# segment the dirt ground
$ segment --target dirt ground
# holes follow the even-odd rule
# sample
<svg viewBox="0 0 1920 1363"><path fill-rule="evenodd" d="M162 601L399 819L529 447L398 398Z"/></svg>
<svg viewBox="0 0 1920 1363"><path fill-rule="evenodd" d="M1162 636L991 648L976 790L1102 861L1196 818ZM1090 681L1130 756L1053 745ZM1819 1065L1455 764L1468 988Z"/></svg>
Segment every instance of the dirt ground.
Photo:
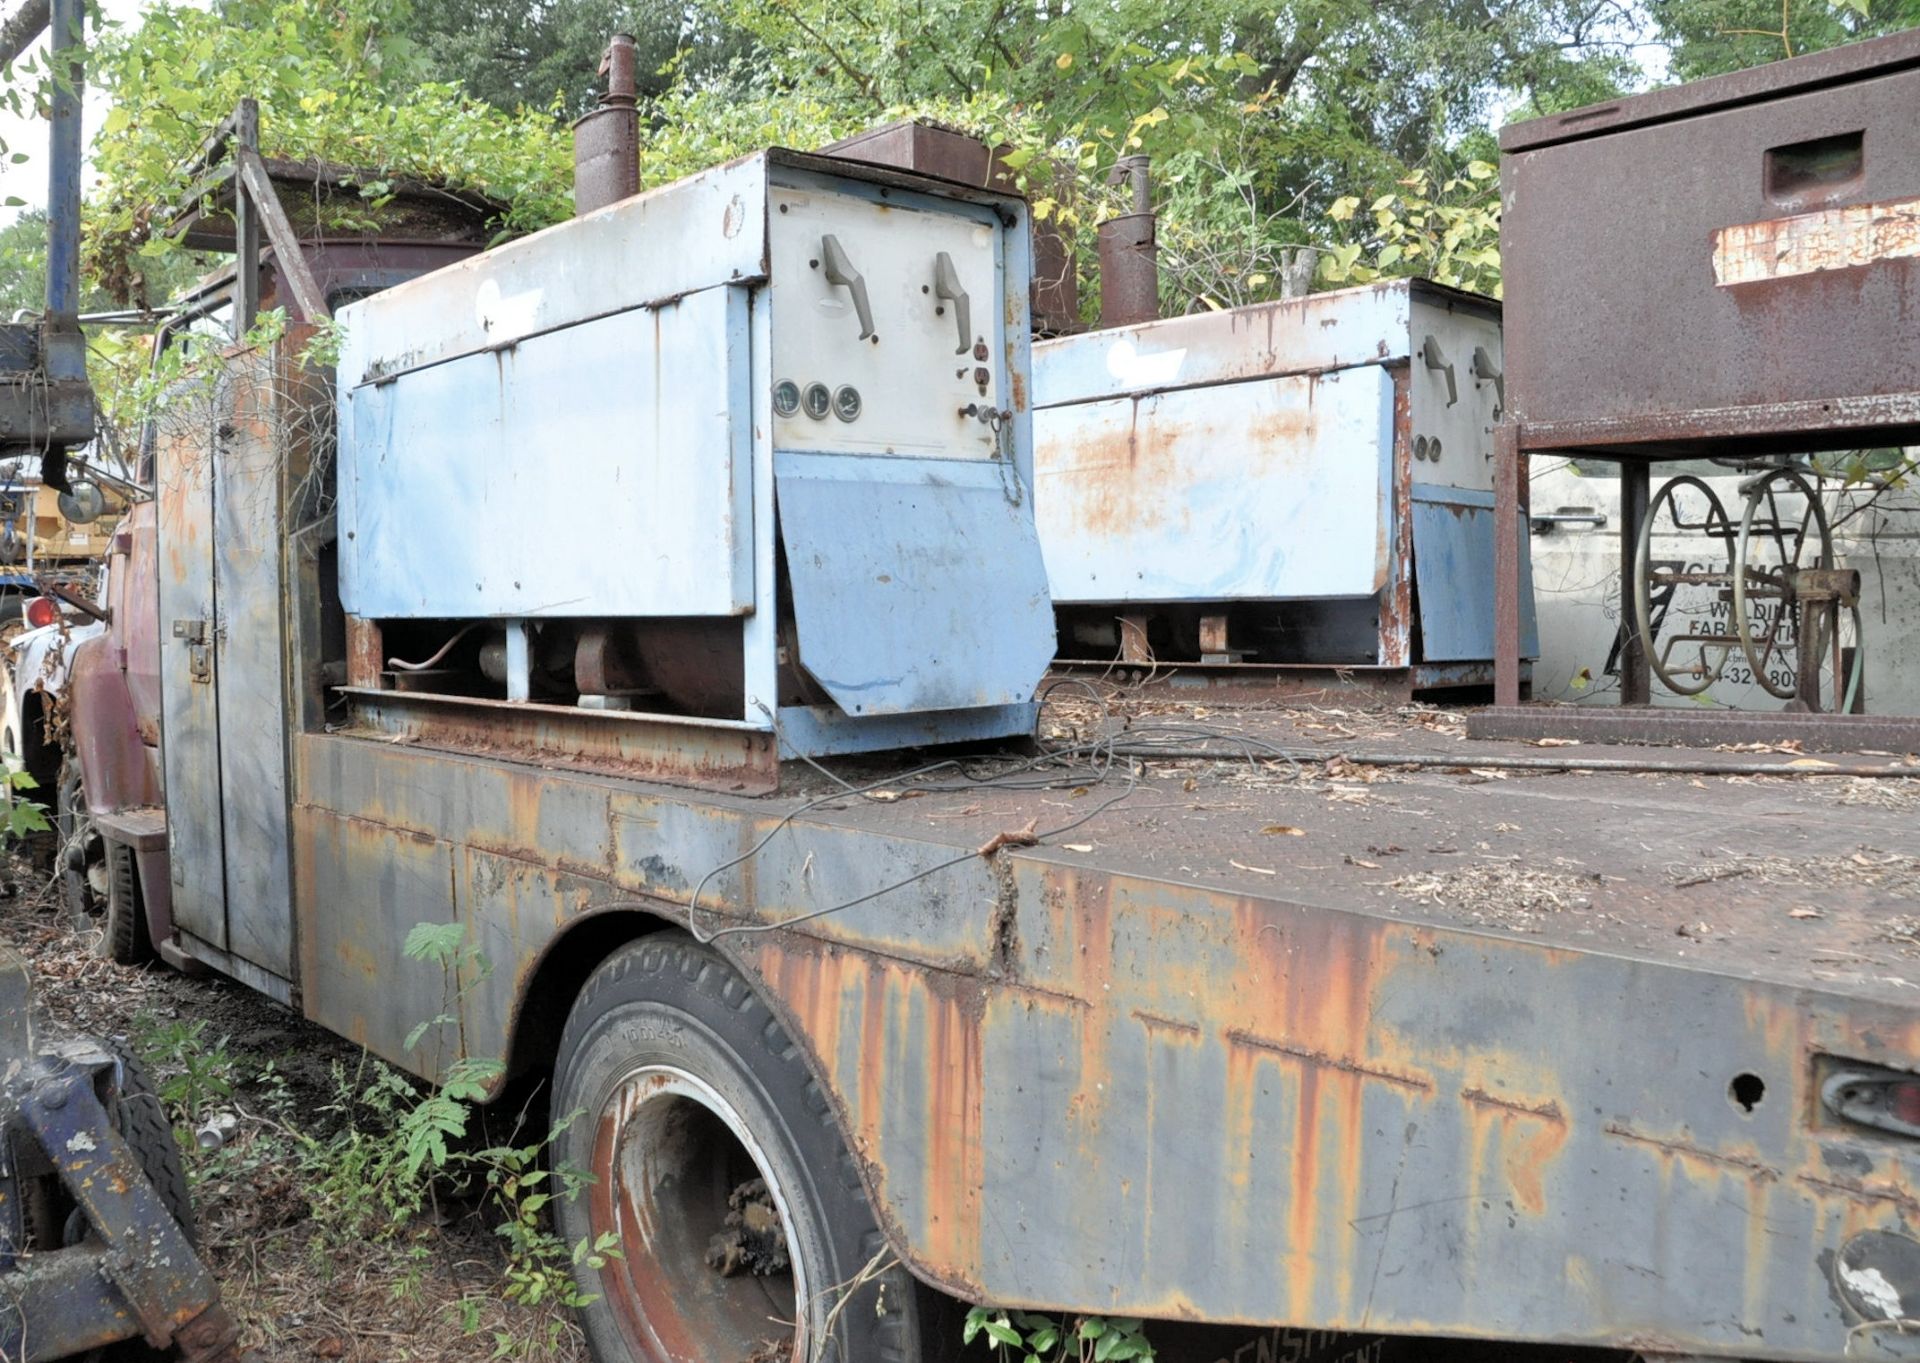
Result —
<svg viewBox="0 0 1920 1363"><path fill-rule="evenodd" d="M198 1240L249 1346L264 1363L434 1363L502 1357L572 1363L588 1357L568 1309L549 1300L536 1306L505 1301L509 1257L490 1208L471 1196L442 1195L389 1233L353 1234L317 1215L310 1195L321 1176L349 1183L355 1172L336 1136L349 1125L379 1131L385 1118L356 1100L381 1074L359 1049L239 985L214 975L194 979L161 966L126 970L97 955L93 932L73 930L47 877L15 860L10 894L0 901L0 941L26 958L35 976L37 1033L43 1038L83 1033L117 1040L142 1058L181 1124L198 1218ZM196 1125L219 1132L219 1149L202 1151L192 1136Z"/></svg>

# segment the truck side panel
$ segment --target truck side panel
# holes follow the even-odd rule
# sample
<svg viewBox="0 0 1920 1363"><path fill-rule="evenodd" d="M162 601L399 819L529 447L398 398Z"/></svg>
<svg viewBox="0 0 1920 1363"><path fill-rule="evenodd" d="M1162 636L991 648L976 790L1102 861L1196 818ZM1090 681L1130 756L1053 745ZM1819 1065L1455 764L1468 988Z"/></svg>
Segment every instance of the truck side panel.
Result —
<svg viewBox="0 0 1920 1363"><path fill-rule="evenodd" d="M721 938L783 1010L837 1108L895 1246L920 1273L977 1300L1150 1316L1591 1343L1658 1339L1662 1350L1810 1359L1843 1357L1848 1327L1822 1265L1849 1237L1920 1213L1920 1172L1902 1147L1812 1126L1818 1054L1899 1065L1920 1050L1920 1023L1892 1006L1657 963L1071 864L1073 853L1044 850L964 859L907 894L886 896L791 932ZM354 974L385 1011L361 1021L316 989L309 1011L397 1059L401 1030L439 1010L440 989L403 973L398 944L410 922L461 918L492 961L493 979L465 994L467 1036L478 1053L504 1056L518 992L557 934L593 912L649 908L673 918L699 884L703 930L826 907L953 856L954 845L916 839L912 819L883 834L816 816L778 835L743 868L706 875L772 832L779 812L747 801L654 796L624 784L332 736L307 736L301 846L313 863L300 913L315 927L308 979ZM1768 1100L1748 1113L1727 1098L1726 1074L1764 1075Z"/></svg>

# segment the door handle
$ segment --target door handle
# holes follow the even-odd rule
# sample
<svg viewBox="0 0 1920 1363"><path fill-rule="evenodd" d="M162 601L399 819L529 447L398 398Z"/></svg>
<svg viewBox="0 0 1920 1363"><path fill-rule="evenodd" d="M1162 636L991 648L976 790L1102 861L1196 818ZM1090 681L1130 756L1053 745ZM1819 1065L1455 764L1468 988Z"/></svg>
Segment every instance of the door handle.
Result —
<svg viewBox="0 0 1920 1363"><path fill-rule="evenodd" d="M1486 347L1475 347L1472 359L1471 373L1477 380L1489 380L1495 385L1497 405L1504 411L1504 384L1502 371L1495 366Z"/></svg>
<svg viewBox="0 0 1920 1363"><path fill-rule="evenodd" d="M1606 526L1608 518L1605 514L1587 510L1564 509L1553 513L1542 513L1530 515L1530 523L1534 533L1545 533L1559 525L1583 524L1598 528Z"/></svg>
<svg viewBox="0 0 1920 1363"><path fill-rule="evenodd" d="M1454 366L1445 356L1436 338L1432 335L1427 335L1424 340L1422 348L1422 355L1426 368L1431 371L1437 370L1444 372L1448 390L1448 407L1455 405L1458 399Z"/></svg>
<svg viewBox="0 0 1920 1363"><path fill-rule="evenodd" d="M867 289L862 274L856 269L835 235L828 234L822 237L822 257L826 277L831 284L847 288L851 294L861 329L859 338L864 340L874 335L873 319Z"/></svg>
<svg viewBox="0 0 1920 1363"><path fill-rule="evenodd" d="M955 355L966 355L971 348L970 298L962 286L950 254L943 251L936 254L935 265L935 296L954 305L958 342Z"/></svg>

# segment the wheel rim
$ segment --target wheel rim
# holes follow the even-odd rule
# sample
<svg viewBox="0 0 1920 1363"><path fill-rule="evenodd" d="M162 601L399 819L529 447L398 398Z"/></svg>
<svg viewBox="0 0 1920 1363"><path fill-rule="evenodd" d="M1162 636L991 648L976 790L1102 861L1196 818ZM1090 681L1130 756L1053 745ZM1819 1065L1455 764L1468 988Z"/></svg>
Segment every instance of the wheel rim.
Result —
<svg viewBox="0 0 1920 1363"><path fill-rule="evenodd" d="M1850 712L1856 702L1863 679L1867 652L1863 621L1858 601L1841 606L1840 625L1852 624L1851 641L1835 636L1823 611L1816 623L1815 647L1822 662L1823 673L1831 673L1835 693L1823 697L1823 702L1831 712ZM1851 667L1842 667L1847 648L1852 648Z"/></svg>
<svg viewBox="0 0 1920 1363"><path fill-rule="evenodd" d="M1636 620L1643 656L1664 685L1679 695L1699 695L1718 681L1737 642L1731 636L1722 639L1685 628L1667 632L1664 647L1659 647L1653 633L1652 596L1657 577L1651 553L1655 528L1663 506L1672 521L1674 534L1696 529L1722 541L1729 565L1725 573L1665 573L1656 584L1677 594L1683 586L1707 585L1710 581L1725 586L1732 575L1735 550L1733 526L1715 492L1699 478L1683 474L1664 483L1643 516L1635 557ZM1697 524L1684 519L1676 493L1683 488L1697 491L1706 503L1705 515ZM1698 662L1679 668L1670 665L1671 654L1689 643L1698 647ZM1669 598L1663 624L1675 616L1674 597ZM1709 649L1717 655L1717 661L1708 663Z"/></svg>
<svg viewBox="0 0 1920 1363"><path fill-rule="evenodd" d="M1824 507L1815 488L1795 469L1777 469L1760 478L1747 493L1734 576L1734 623L1755 683L1780 700L1796 697L1798 649L1806 642L1787 632L1797 630L1793 577L1806 564L1808 534L1815 535L1818 551L1812 567L1831 568L1833 559L1831 535ZM1779 504L1780 490L1798 492L1805 500L1805 508L1794 530L1791 548L1786 541L1788 519L1782 516ZM1757 635L1750 603L1756 600L1778 601L1769 625ZM1778 564L1763 563L1754 550L1756 528L1762 544L1771 543ZM1767 507L1767 519L1755 520L1763 500ZM1773 675L1776 664L1787 681Z"/></svg>
<svg viewBox="0 0 1920 1363"><path fill-rule="evenodd" d="M795 1242L788 1194L739 1111L702 1079L674 1066L648 1065L632 1069L613 1086L598 1115L593 1144L594 1184L589 1194L589 1224L595 1244L611 1234L621 1250L599 1273L608 1306L633 1356L654 1363L700 1363L714 1359L776 1360L801 1357L798 1322L808 1294L804 1264L790 1251ZM764 1186L764 1197L752 1189L754 1179Z"/></svg>

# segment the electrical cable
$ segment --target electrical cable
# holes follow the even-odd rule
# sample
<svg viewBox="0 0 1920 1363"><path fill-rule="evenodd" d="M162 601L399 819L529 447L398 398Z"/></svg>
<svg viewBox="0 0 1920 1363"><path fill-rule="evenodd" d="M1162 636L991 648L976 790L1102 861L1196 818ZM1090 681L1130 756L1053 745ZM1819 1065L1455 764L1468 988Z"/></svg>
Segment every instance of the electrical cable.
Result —
<svg viewBox="0 0 1920 1363"><path fill-rule="evenodd" d="M880 791L905 786L931 794L976 790L1027 790L1098 784L1110 777L1113 757L1084 768L1057 768L1043 778L1039 773L1064 757L1101 754L1109 745L1104 739L1060 749L1047 750L1004 771L988 776L973 776L960 759L943 759L903 773L894 773L865 784L849 783L808 755L794 750L806 763L838 786L839 790L805 802L786 812L771 828L742 853L708 870L695 885L686 905L688 931L705 945L723 936L775 931L840 912L905 888L953 867L991 854L971 849L852 899L772 923L733 925L702 935L698 918L700 898L711 879L757 856L782 831L805 813L850 796L868 798ZM1019 838L1018 845L1038 845L1042 840L1075 830L1132 795L1138 787L1138 772L1130 767L1127 789L1070 822ZM962 780L938 783L923 781L923 777L947 770L959 771ZM1043 689L1037 698L1042 711L1057 682ZM1109 713L1105 701L1095 693L1105 729ZM1013 783L1008 777L1038 778ZM765 714L765 703L755 702Z"/></svg>
<svg viewBox="0 0 1920 1363"><path fill-rule="evenodd" d="M700 941L710 943L723 936L756 934L782 930L863 904L931 877L941 871L988 856L976 848L933 865L902 879L858 897L772 923L735 925L719 929ZM1070 832L1084 825L1132 795L1137 788L1137 776L1129 780L1128 788L1074 820L1034 834L1032 844L1022 839L1018 845L1040 845L1046 839Z"/></svg>
<svg viewBox="0 0 1920 1363"><path fill-rule="evenodd" d="M488 621L472 621L454 633L434 654L420 662L410 662L394 657L387 660L388 666L396 670L414 672L429 669L442 660L460 640Z"/></svg>

